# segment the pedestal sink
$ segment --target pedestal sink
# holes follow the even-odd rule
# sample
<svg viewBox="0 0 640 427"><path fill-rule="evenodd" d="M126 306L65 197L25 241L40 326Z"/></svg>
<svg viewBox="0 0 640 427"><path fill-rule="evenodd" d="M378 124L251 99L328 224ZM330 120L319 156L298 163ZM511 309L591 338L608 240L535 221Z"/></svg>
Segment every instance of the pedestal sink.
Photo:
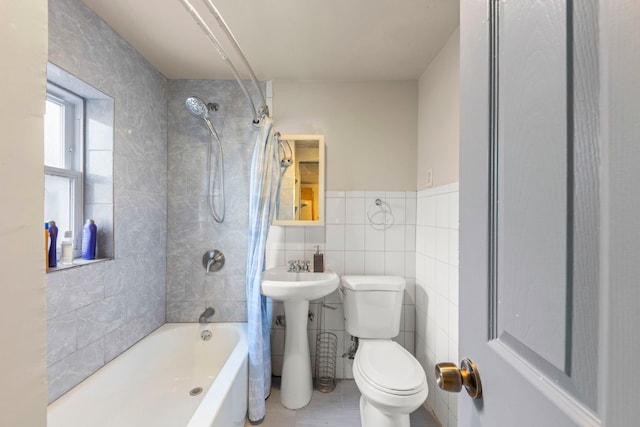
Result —
<svg viewBox="0 0 640 427"><path fill-rule="evenodd" d="M307 335L307 324L309 301L322 297L332 292L337 288L339 281L339 275L327 268L323 273L307 272L288 272L286 267L281 266L266 270L262 273L261 290L262 294L275 300L283 301L286 320L284 357L281 381L281 404L290 409L298 409L307 405L311 398L313 388L309 346Z"/></svg>

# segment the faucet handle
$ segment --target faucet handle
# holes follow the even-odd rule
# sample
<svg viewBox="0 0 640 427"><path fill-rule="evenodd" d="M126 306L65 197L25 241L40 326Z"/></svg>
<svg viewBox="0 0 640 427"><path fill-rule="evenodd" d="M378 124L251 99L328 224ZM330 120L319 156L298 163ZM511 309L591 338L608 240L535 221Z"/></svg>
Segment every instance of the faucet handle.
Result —
<svg viewBox="0 0 640 427"><path fill-rule="evenodd" d="M305 260L304 263L304 270L305 272L309 272L310 262L309 260Z"/></svg>
<svg viewBox="0 0 640 427"><path fill-rule="evenodd" d="M289 266L288 268L288 272L291 272L295 271L295 262L297 261L291 260L288 261Z"/></svg>

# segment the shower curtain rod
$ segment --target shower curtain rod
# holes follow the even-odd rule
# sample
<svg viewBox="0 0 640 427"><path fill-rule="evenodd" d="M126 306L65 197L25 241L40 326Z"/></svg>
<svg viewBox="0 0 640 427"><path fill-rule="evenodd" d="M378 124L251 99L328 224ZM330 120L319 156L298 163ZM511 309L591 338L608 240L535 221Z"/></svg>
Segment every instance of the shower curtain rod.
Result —
<svg viewBox="0 0 640 427"><path fill-rule="evenodd" d="M220 43L209 27L197 11L188 0L179 0L191 15L214 46L221 58L227 62L234 76L250 103L252 110L255 115L253 122L257 124L264 115L269 116L269 111L264 94L251 67L237 41L222 17L211 1L212 0L204 0L210 12L215 18L218 24L232 43L239 54L251 77L251 79L259 94L262 102L260 110L256 109L255 104L237 69Z"/></svg>

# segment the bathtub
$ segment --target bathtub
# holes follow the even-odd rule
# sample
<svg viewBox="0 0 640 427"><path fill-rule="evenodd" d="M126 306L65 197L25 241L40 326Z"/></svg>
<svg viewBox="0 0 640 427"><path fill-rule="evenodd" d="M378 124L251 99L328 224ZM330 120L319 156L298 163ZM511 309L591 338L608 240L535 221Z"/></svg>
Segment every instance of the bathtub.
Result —
<svg viewBox="0 0 640 427"><path fill-rule="evenodd" d="M248 351L246 333L246 323L176 324L167 323L139 342L54 402L48 406L48 427L138 427L142 426L167 427L242 427L246 416L248 391ZM200 336L205 331L211 331L211 338L205 341Z"/></svg>

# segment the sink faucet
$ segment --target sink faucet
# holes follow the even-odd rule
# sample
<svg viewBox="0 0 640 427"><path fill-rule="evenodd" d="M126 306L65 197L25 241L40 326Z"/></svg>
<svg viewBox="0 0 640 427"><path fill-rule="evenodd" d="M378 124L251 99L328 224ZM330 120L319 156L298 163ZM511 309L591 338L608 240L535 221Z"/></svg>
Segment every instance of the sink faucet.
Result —
<svg viewBox="0 0 640 427"><path fill-rule="evenodd" d="M288 272L309 272L309 267L310 261L306 260L292 260L288 261L289 265Z"/></svg>
<svg viewBox="0 0 640 427"><path fill-rule="evenodd" d="M215 312L214 308L210 307L207 307L204 312L200 315L199 319L199 323L207 323L208 319L214 315L216 313Z"/></svg>

